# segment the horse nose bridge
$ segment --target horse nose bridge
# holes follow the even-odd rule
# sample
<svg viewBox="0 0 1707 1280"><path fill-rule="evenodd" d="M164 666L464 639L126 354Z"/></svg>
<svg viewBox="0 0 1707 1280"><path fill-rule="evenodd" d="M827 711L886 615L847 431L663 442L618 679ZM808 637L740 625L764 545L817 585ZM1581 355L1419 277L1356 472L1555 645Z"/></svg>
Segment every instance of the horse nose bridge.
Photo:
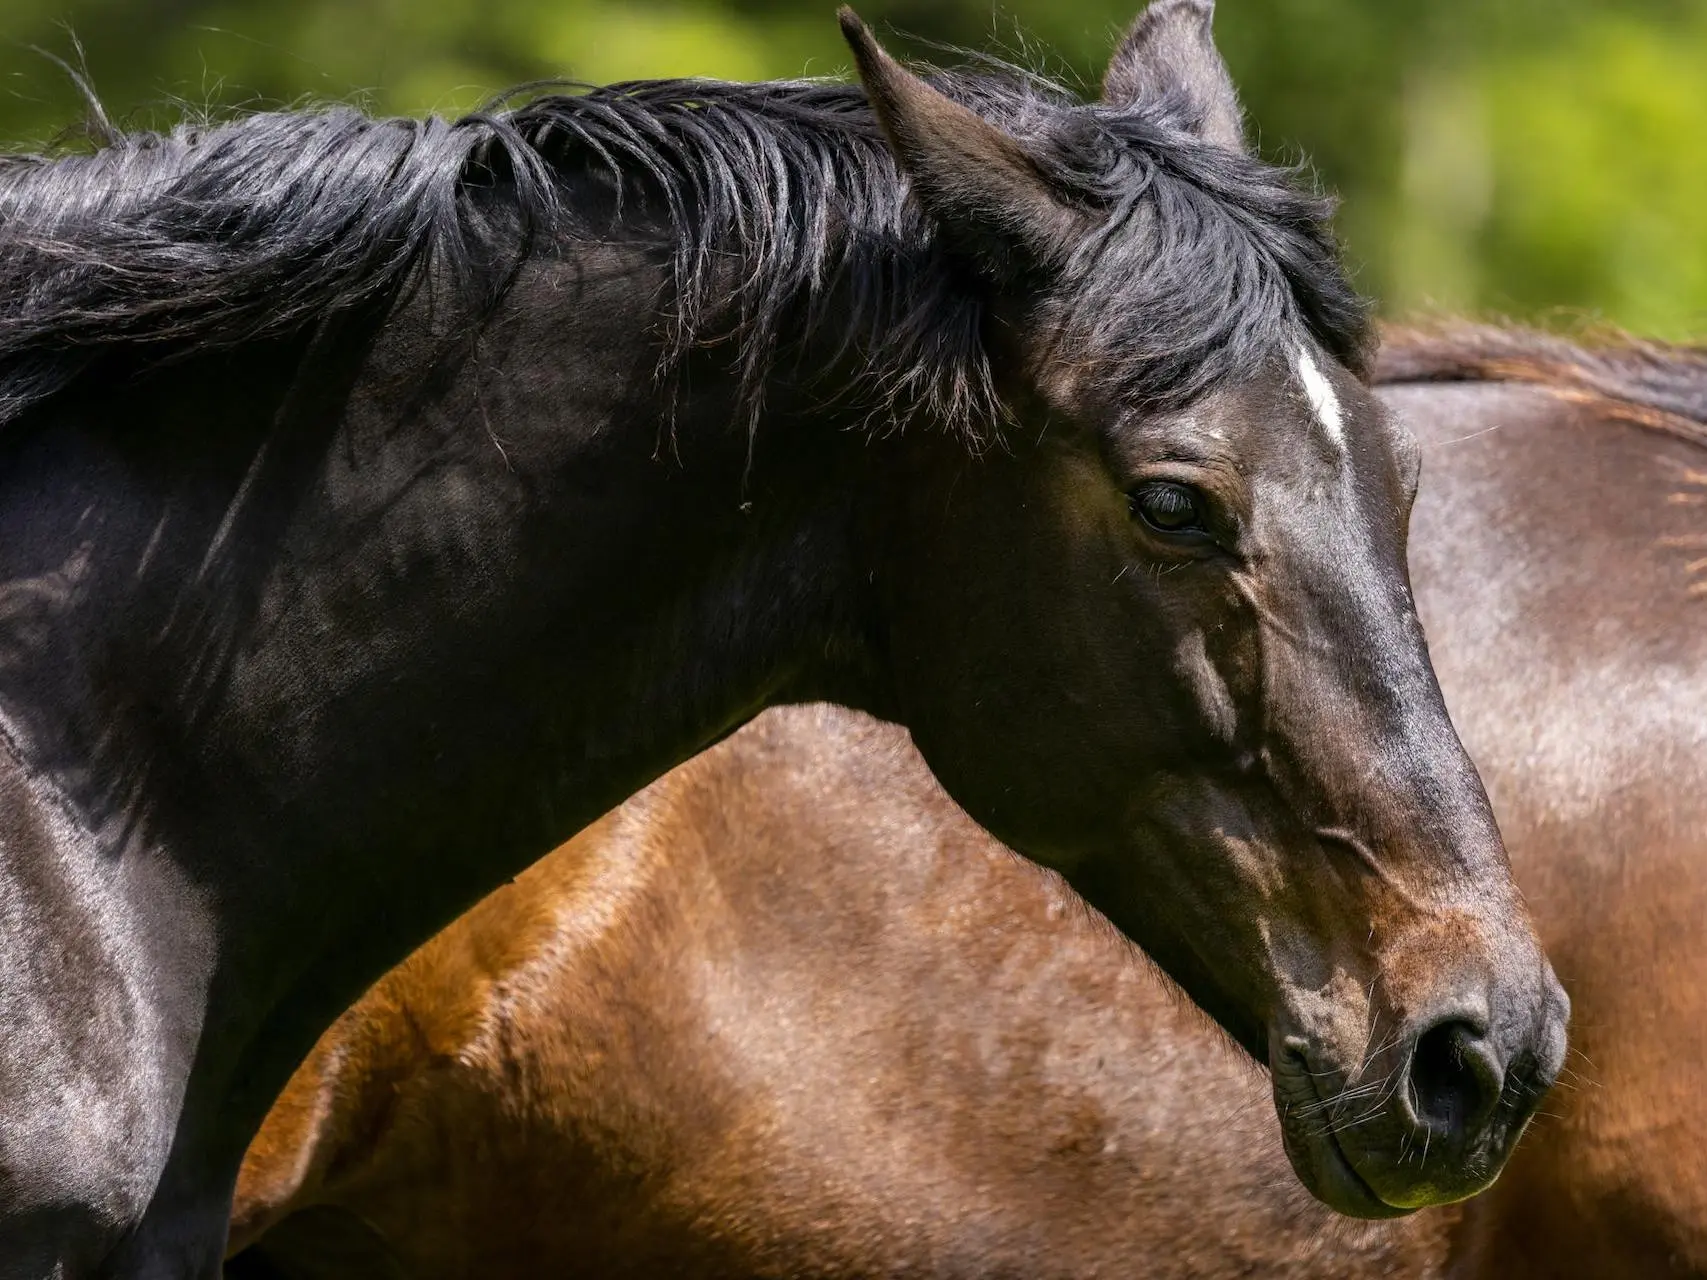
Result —
<svg viewBox="0 0 1707 1280"><path fill-rule="evenodd" d="M1453 724L1420 642L1414 653L1406 643L1371 643L1366 640L1303 649L1289 645L1264 655L1270 685L1266 753L1278 781L1299 800L1310 799L1326 825L1354 830L1376 852L1435 851L1448 859L1478 862L1482 853L1501 847L1484 789Z"/></svg>
<svg viewBox="0 0 1707 1280"><path fill-rule="evenodd" d="M1347 737L1320 765L1325 810L1333 816L1329 829L1353 832L1388 877L1429 898L1458 893L1470 882L1504 885L1510 876L1505 851L1487 796L1442 707L1433 725L1411 727L1402 734L1374 732Z"/></svg>
<svg viewBox="0 0 1707 1280"><path fill-rule="evenodd" d="M1263 744L1277 780L1304 812L1322 814L1330 825L1357 830L1376 848L1429 836L1437 846L1451 851L1469 829L1481 845L1494 830L1484 791L1447 712L1408 589L1379 566L1362 564L1368 552L1344 547L1348 568L1323 565L1317 574L1249 587L1262 598L1259 657L1263 694Z"/></svg>
<svg viewBox="0 0 1707 1280"><path fill-rule="evenodd" d="M1320 796L1310 834L1373 919L1393 921L1497 917L1513 909L1515 895L1505 851L1490 810L1479 790L1450 799L1433 793L1429 782L1389 774L1365 762L1360 777L1331 780ZM1490 930L1498 920L1487 919Z"/></svg>

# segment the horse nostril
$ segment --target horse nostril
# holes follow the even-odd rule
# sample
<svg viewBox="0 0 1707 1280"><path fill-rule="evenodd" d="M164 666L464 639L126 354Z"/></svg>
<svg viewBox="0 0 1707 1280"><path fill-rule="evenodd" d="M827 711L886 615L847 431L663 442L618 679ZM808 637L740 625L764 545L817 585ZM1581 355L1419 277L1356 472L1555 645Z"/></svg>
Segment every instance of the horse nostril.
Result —
<svg viewBox="0 0 1707 1280"><path fill-rule="evenodd" d="M1501 1077L1482 1034L1467 1022L1451 1018L1435 1025L1418 1037L1410 1065L1410 1095L1418 1118L1426 1127L1458 1138L1478 1128L1499 1098Z"/></svg>

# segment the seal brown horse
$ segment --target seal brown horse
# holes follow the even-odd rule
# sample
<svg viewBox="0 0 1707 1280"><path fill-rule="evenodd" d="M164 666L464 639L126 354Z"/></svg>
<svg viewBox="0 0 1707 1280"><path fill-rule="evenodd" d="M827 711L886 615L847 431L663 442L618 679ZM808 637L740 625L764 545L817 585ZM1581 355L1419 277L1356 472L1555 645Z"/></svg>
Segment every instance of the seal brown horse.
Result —
<svg viewBox="0 0 1707 1280"><path fill-rule="evenodd" d="M1389 341L1382 395L1418 429L1427 457L1410 558L1437 669L1494 799L1518 873L1576 1005L1583 1058L1499 1183L1474 1201L1386 1225L1337 1222L1294 1187L1258 1073L1061 882L1019 861L975 826L932 781L900 730L826 707L775 711L658 783L490 898L386 978L323 1038L273 1110L244 1167L233 1234L241 1277L946 1276L1648 1277L1707 1273L1707 639L1707 357L1627 343L1593 351L1522 333L1462 330ZM1356 1127L1369 1099L1322 1110L1320 1122Z"/></svg>
<svg viewBox="0 0 1707 1280"><path fill-rule="evenodd" d="M348 108L257 113L153 136L93 124L94 150L0 161L0 1273L65 1280L217 1276L243 1150L314 1038L377 977L508 877L770 704L829 699L901 722L948 793L1016 850L1055 868L1265 1064L1298 1176L1342 1213L1379 1218L1468 1195L1491 1181L1563 1061L1568 1007L1514 887L1485 793L1445 713L1404 573L1416 445L1367 391L1368 320L1341 267L1324 200L1243 147L1241 113L1200 0L1161 0L1117 47L1097 102L991 70L918 76L892 60L850 11L841 16L861 84L644 82L536 99L457 120L378 120ZM1307 1122L1378 1078L1404 1078L1354 1130Z"/></svg>

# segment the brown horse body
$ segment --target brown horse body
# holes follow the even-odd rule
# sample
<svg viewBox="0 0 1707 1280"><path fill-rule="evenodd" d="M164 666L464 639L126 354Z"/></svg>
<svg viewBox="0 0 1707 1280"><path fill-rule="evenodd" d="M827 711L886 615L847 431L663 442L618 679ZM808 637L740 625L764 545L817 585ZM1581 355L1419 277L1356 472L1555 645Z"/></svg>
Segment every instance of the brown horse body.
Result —
<svg viewBox="0 0 1707 1280"><path fill-rule="evenodd" d="M1496 1188L1470 1203L1389 1223L1348 1223L1308 1198L1289 1172L1261 1075L1057 879L1019 861L966 818L932 781L900 730L822 707L777 711L668 776L486 901L387 977L322 1039L269 1118L244 1167L233 1230L234 1273L300 1277L1234 1275L1640 1276L1707 1273L1707 980L1707 717L1707 435L1690 421L1707 376L1685 356L1590 355L1527 339L1479 333L1391 350L1388 401L1408 416L1428 452L1412 537L1412 573L1449 704L1493 797L1518 875L1576 1007L1577 1089L1558 1093ZM1326 1118L1354 1128L1355 1101Z"/></svg>

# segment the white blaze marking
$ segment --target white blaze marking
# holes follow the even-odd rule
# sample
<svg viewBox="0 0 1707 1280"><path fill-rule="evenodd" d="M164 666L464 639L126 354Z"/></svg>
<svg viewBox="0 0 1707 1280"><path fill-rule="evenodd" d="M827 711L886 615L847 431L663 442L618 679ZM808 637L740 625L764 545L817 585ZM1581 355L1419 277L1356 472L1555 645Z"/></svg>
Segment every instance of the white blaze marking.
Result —
<svg viewBox="0 0 1707 1280"><path fill-rule="evenodd" d="M1343 446L1342 413L1339 402L1330 383L1318 367L1309 350L1300 348L1297 358L1297 367L1301 383L1312 408L1332 442L1338 446Z"/></svg>

